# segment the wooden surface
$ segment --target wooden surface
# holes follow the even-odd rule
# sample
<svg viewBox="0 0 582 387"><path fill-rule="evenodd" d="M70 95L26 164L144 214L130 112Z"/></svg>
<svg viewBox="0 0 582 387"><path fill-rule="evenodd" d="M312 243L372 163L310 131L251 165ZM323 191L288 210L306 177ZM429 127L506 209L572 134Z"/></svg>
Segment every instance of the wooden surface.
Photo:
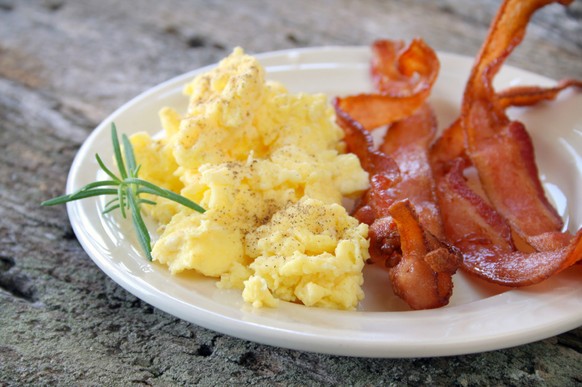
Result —
<svg viewBox="0 0 582 387"><path fill-rule="evenodd" d="M0 0L0 385L45 384L119 385L252 384L306 385L335 384L403 385L407 384L460 385L568 386L582 384L582 328L520 347L473 355L425 359L370 359L329 356L270 347L229 337L177 319L135 298L103 274L83 251L72 232L64 207L40 208L39 202L63 192L68 170L79 146L97 124L125 101L166 79L221 59L237 44L254 53L298 47L332 45L367 45L377 38L407 39L420 35L437 50L474 55L500 2L491 0L385 1L381 0L293 1L134 1ZM537 14L525 40L508 63L557 79L567 76L582 78L582 3L577 0L568 10L554 4Z"/></svg>

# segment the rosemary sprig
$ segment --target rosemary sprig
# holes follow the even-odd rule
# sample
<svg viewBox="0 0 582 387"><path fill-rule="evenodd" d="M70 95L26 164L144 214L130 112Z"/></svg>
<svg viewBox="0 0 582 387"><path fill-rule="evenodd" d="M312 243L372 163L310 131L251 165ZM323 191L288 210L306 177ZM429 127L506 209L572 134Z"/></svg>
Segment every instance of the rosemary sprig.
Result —
<svg viewBox="0 0 582 387"><path fill-rule="evenodd" d="M148 259L152 261L151 250L151 238L142 216L140 207L142 204L155 205L157 202L139 197L143 194L149 194L168 199L201 213L205 211L201 206L182 196L138 177L140 166L136 162L133 147L126 134L122 134L123 156L115 124L111 124L111 134L115 160L119 173L119 177L107 167L98 154L94 155L101 169L108 175L111 179L89 183L77 191L71 194L59 196L41 203L42 206L51 206L91 197L105 195L117 195L105 204L102 214L107 214L119 208L123 218L127 218L127 210L131 211L131 216L140 244Z"/></svg>

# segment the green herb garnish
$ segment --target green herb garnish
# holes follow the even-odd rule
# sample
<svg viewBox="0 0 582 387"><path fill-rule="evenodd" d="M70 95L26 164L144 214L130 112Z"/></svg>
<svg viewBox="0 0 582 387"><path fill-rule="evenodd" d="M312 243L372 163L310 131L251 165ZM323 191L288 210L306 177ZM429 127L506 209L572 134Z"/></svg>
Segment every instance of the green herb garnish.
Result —
<svg viewBox="0 0 582 387"><path fill-rule="evenodd" d="M205 211L201 206L180 195L142 179L138 178L140 166L136 164L133 147L127 136L123 133L122 138L124 153L122 157L121 145L118 138L116 126L112 122L111 133L115 160L119 171L119 176L115 175L104 163L98 154L94 155L101 169L112 179L93 182L86 185L74 193L61 196L42 202L41 206L51 206L95 196L108 195L117 195L112 201L107 202L102 213L106 214L114 210L119 209L124 219L127 215L127 209L131 212L132 221L136 230L139 242L147 257L151 262L151 237L141 214L141 204L155 205L156 202L146 199L140 198L140 194L150 194L171 200L201 213Z"/></svg>

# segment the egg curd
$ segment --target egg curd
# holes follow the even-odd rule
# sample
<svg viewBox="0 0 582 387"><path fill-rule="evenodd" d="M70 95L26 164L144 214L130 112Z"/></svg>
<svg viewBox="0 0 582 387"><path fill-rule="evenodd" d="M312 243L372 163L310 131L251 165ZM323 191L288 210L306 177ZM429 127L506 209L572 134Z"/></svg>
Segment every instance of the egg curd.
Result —
<svg viewBox="0 0 582 387"><path fill-rule="evenodd" d="M353 310L363 297L363 265L368 256L368 228L349 215L341 204L343 199L361 194L368 186L368 177L355 155L344 153L343 132L335 123L335 112L324 94L292 94L282 84L265 80L265 71L256 59L237 48L214 69L198 76L185 86L184 93L190 97L187 112L183 115L168 107L159 112L165 135L156 140L142 132L131 137L137 161L141 166L140 177L178 193L200 204L207 211L201 214L173 202L156 197L157 206L145 206L145 212L160 224L159 238L154 244L152 254L154 260L166 265L173 274L193 269L207 276L216 277L218 287L242 289L243 300L257 307L265 306L274 307L281 300L300 303L310 306Z"/></svg>

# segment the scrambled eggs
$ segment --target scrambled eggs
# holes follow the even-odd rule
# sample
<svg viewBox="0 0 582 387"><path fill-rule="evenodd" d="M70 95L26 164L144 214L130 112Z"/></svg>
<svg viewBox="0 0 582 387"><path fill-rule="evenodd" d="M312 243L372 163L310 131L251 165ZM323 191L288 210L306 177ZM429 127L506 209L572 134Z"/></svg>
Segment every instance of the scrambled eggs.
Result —
<svg viewBox="0 0 582 387"><path fill-rule="evenodd" d="M363 281L362 270L368 255L367 226L350 217L341 204L343 198L358 195L368 187L368 177L355 155L344 153L343 132L335 123L334 112L325 95L291 94L282 85L265 79L265 71L256 59L237 48L214 69L198 76L183 89L189 97L189 107L184 117L169 107L159 112L166 136L156 140L144 133L134 135L131 139L141 171L140 177L181 194L202 205L207 211L201 214L156 197L157 205L147 207L148 214L160 224L160 236L153 248L153 259L166 265L172 273L193 270L218 279L218 287L242 289L243 299L255 306L276 306L279 299L313 306L353 310L364 296L361 287Z"/></svg>

